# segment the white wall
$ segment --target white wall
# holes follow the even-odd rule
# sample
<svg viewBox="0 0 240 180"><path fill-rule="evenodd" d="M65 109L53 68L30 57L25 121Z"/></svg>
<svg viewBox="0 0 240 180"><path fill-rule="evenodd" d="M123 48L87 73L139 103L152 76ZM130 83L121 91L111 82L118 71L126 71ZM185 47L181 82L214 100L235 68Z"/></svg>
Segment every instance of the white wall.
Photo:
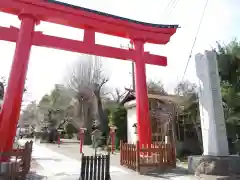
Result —
<svg viewBox="0 0 240 180"><path fill-rule="evenodd" d="M135 128L131 126L133 126L136 122L137 124L136 111L136 101L134 100L132 101L130 101L124 104L125 109L126 107L127 113L127 133L128 131L127 135L128 143L136 143L137 139L137 134L135 134Z"/></svg>

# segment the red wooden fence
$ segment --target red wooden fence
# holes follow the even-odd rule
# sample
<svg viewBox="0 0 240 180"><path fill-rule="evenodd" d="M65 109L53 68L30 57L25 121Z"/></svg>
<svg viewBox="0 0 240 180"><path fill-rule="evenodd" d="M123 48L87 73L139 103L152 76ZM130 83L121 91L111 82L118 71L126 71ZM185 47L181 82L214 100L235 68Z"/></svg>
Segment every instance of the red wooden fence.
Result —
<svg viewBox="0 0 240 180"><path fill-rule="evenodd" d="M140 147L138 142L135 144L131 144L123 143L121 140L120 147L120 164L131 169L139 172L142 166L143 167L154 167L159 168L164 167L164 168L168 167L175 168L176 166L176 162L175 147L170 144L161 144L155 143L150 146L152 147Z"/></svg>

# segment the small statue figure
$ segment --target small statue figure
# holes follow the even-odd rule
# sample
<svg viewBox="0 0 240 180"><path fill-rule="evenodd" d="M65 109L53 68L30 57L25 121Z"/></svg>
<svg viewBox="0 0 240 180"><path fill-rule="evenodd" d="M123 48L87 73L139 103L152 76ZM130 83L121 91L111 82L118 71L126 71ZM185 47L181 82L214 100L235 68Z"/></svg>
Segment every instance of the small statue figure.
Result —
<svg viewBox="0 0 240 180"><path fill-rule="evenodd" d="M102 134L98 127L96 127L94 131L91 133L92 137L92 142L95 153L96 156L97 153L97 149L100 144L101 138L102 138Z"/></svg>

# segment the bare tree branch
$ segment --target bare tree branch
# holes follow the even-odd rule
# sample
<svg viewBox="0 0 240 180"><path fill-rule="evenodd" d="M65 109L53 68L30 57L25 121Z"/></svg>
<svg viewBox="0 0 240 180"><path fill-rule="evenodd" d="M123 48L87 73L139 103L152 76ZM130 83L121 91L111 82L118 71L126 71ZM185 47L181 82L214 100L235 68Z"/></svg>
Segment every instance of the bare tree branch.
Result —
<svg viewBox="0 0 240 180"><path fill-rule="evenodd" d="M95 116L90 118L96 120L99 116L99 120L103 122L103 110L101 102L102 95L106 94L104 86L109 80L107 76L105 75L102 64L102 61L100 57L87 55L83 55L79 60L71 69L71 73L69 74L68 81L68 85L74 94L78 101L79 105L79 116L83 118L85 122L90 121L88 116ZM88 129L91 128L89 123L87 123ZM90 111L87 109L92 108ZM88 113L91 112L91 114Z"/></svg>
<svg viewBox="0 0 240 180"><path fill-rule="evenodd" d="M76 95L76 97L80 97L84 99L91 99L90 97L93 95L94 91L101 91L104 85L108 82L108 78L105 75L103 70L102 63L101 59L99 57L87 55L83 55L79 61L75 64L72 66L70 74L68 78L68 85L73 91Z"/></svg>
<svg viewBox="0 0 240 180"><path fill-rule="evenodd" d="M167 93L164 88L164 86L162 82L161 81L157 81L149 80L147 83L148 93L159 94L164 94L166 95Z"/></svg>
<svg viewBox="0 0 240 180"><path fill-rule="evenodd" d="M122 98L126 95L127 91L125 91L121 93L120 89L116 88L114 93L111 93L112 96L115 102L116 101L118 104L120 102Z"/></svg>

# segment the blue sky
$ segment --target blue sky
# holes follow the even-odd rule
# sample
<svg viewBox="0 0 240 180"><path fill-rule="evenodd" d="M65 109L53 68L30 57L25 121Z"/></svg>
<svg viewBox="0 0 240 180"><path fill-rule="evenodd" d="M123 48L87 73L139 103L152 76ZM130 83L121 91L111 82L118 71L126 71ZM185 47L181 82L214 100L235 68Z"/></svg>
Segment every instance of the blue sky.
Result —
<svg viewBox="0 0 240 180"><path fill-rule="evenodd" d="M60 0L66 2L101 11L141 21L163 24L179 24L182 28L178 30L176 34L172 37L171 42L165 46L146 44L145 49L155 54L164 55L168 56L169 67L147 66L147 79L161 80L165 84L165 88L170 92L182 78L183 73L197 28L205 2L205 0L180 0L176 7L164 13L166 7L169 0L130 0L123 0L119 1L115 0ZM28 94L24 99L33 100L38 100L46 93L50 91L54 84L66 81L66 76L69 71L69 67L79 58L79 54L38 47L33 47L31 54L29 67L27 84L28 90ZM226 42L231 40L234 37L238 37L240 28L238 25L240 21L240 15L237 9L240 7L240 2L236 0L209 0L209 2L200 32L193 52L193 56L197 53L214 46L216 41L221 40ZM131 64L124 61L109 59L105 59L104 64L106 72L110 77L109 88L122 87L128 87L131 82L131 77L129 73L131 69ZM83 31L67 27L42 22L36 29L48 34L82 40L83 35ZM6 42L0 41L1 57L0 76L8 76L14 51L15 44ZM97 34L96 42L98 43L111 45L119 48L121 44L127 46L129 40ZM14 26L19 27L20 23L17 17L0 13L0 26ZM194 59L191 59L186 75L185 79L195 82L196 78L195 70Z"/></svg>

